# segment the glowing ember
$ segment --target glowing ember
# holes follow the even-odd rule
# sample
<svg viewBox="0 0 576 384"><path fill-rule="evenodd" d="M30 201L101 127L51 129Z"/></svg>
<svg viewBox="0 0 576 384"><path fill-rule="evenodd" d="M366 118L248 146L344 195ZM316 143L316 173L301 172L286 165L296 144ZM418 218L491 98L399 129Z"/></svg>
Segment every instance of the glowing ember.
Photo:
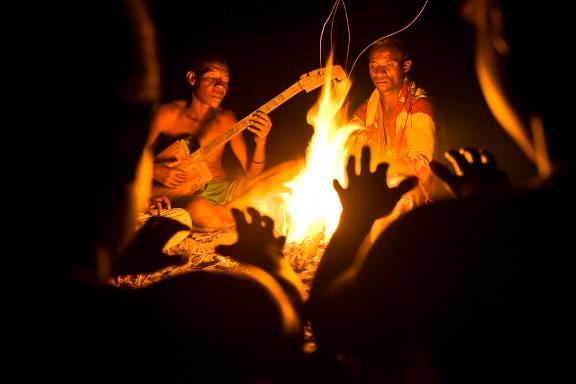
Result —
<svg viewBox="0 0 576 384"><path fill-rule="evenodd" d="M302 242L306 237L323 231L325 240L329 239L337 226L342 208L338 196L333 187L333 179L338 179L344 186L345 170L345 164L347 160L348 152L345 146L348 136L356 127L346 125L346 108L343 108L346 96L351 86L351 82L347 76L341 81L331 81L333 68L329 62L326 79L319 100L309 111L307 117L308 123L314 126L314 134L308 146L306 154L306 167L299 175L285 185L290 191L281 195L285 202L287 213L286 225L288 241Z"/></svg>

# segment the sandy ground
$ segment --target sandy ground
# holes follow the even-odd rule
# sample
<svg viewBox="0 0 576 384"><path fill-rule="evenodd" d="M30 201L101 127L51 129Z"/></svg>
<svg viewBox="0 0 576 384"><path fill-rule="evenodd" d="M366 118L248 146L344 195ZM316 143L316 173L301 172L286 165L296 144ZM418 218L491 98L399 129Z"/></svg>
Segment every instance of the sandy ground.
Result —
<svg viewBox="0 0 576 384"><path fill-rule="evenodd" d="M180 266L169 267L151 274L134 275L126 276L117 282L118 286L129 287L139 287L151 284L169 277L195 270L226 270L241 271L243 266L229 258L215 253L215 246L222 244L233 244L237 238L235 229L210 232L198 232L192 231L182 242L166 251L167 255L184 255L189 262ZM325 248L325 244L313 240L301 244L293 243L287 243L283 255L290 260L292 265L301 279L307 291L308 290L320 258Z"/></svg>

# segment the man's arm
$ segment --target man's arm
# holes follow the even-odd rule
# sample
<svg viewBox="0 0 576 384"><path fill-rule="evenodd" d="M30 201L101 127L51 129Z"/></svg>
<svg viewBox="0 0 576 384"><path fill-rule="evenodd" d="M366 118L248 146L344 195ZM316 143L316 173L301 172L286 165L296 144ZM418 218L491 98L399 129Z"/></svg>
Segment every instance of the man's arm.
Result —
<svg viewBox="0 0 576 384"><path fill-rule="evenodd" d="M272 276L283 289L291 304L298 314L302 313L304 302L303 285L288 261L283 254L286 237L281 235L277 237L274 233L274 223L270 217L263 216L254 208L250 207L246 209L251 219L249 223L243 212L233 207L232 213L234 217L238 234L238 241L232 245L221 245L216 248L217 253L231 256L235 261L258 267Z"/></svg>
<svg viewBox="0 0 576 384"><path fill-rule="evenodd" d="M265 113L257 110L252 116L251 123L246 129L254 134L255 147L254 152L250 161L248 161L247 145L243 136L239 135L235 136L231 142L232 150L240 162L248 177L252 177L256 176L262 172L265 166L266 160L266 140L272 126L271 118Z"/></svg>
<svg viewBox="0 0 576 384"><path fill-rule="evenodd" d="M152 149L156 146L161 134L166 132L173 123L177 119L180 109L178 102L170 102L156 107L153 111L153 115L149 137L148 144ZM153 171L153 180L169 188L176 188L187 181L188 175L186 171L174 167L168 166L163 163L157 163L155 160Z"/></svg>
<svg viewBox="0 0 576 384"><path fill-rule="evenodd" d="M161 133L165 132L168 126L177 118L178 114L179 108L176 102L169 102L171 103L161 104L153 108L152 113L153 117L152 118L148 142L152 147L156 143Z"/></svg>
<svg viewBox="0 0 576 384"><path fill-rule="evenodd" d="M326 249L315 275L310 294L308 305L312 319L325 312L323 308L331 301L331 293L343 274L347 274L356 261L359 247L371 228L375 220L391 213L399 199L416 185L417 180L414 176L403 180L397 187L389 188L386 182L386 176L388 169L388 164L384 163L379 164L374 172L370 172L370 151L368 147L364 147L362 151L360 176L355 173L355 156L349 157L347 166L348 186L345 190L336 180L333 184L342 203L343 209L339 224Z"/></svg>

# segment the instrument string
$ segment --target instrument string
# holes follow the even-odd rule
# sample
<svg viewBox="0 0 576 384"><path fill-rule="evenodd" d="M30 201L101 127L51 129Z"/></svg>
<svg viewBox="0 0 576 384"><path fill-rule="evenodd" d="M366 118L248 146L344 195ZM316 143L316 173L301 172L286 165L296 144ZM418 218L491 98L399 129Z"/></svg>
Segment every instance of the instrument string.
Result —
<svg viewBox="0 0 576 384"><path fill-rule="evenodd" d="M430 0L426 0L422 6L419 11L416 15L408 24L401 28L393 32L386 35L380 37L373 41L364 48L357 56L353 63L352 67L350 68L349 75L350 76L354 69L357 62L363 53L380 40L396 35L408 29L418 20L428 4Z"/></svg>
<svg viewBox="0 0 576 384"><path fill-rule="evenodd" d="M396 35L410 28L420 17L427 6L430 0L425 0L419 11L413 19L405 26L391 33L379 37L366 46L357 56L348 72L348 63L350 47L351 37L350 21L349 20L348 14L344 0L335 0L329 14L325 20L322 27L319 40L319 49L320 67L324 67L322 51L322 45L324 33L328 22L330 22L330 47L332 51L334 48L334 38L333 38L335 19L338 9L341 3L343 9L347 34L346 52L344 69L350 77L354 69L357 62L363 53L367 50L374 44L380 40Z"/></svg>

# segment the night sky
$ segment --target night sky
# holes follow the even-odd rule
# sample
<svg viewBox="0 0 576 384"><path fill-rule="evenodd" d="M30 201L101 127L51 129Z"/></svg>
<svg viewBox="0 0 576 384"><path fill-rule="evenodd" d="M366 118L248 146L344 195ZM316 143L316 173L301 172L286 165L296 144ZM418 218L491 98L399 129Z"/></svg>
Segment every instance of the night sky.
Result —
<svg viewBox="0 0 576 384"><path fill-rule="evenodd" d="M267 6L259 5L262 0L186 1L151 0L152 10L157 24L162 62L164 100L188 97L189 90L184 76L193 60L204 52L217 52L225 55L231 64L231 81L229 94L223 102L223 107L233 110L240 120L297 81L300 75L320 67L320 36L322 27L334 3L330 0L308 0L276 1ZM517 147L496 123L483 100L475 75L473 63L474 30L459 16L459 0L431 0L420 17L408 30L399 34L411 52L413 62L411 77L432 97L437 113L439 154L446 150L466 146L486 148L494 153L500 166L508 171L513 182L532 175L534 169ZM424 0L350 0L346 2L350 32L350 53L346 63L347 30L342 7L338 9L332 28L332 38L335 48L335 62L349 70L359 53L372 41L407 25L418 14ZM316 89L310 93L301 93L270 113L273 123L268 146L269 165L304 154L314 129L306 123L306 113L320 94ZM348 95L350 109L354 108L370 95L372 88L367 72L367 52L360 56L351 75L354 84ZM330 22L322 39L322 52L325 57L330 52Z"/></svg>

